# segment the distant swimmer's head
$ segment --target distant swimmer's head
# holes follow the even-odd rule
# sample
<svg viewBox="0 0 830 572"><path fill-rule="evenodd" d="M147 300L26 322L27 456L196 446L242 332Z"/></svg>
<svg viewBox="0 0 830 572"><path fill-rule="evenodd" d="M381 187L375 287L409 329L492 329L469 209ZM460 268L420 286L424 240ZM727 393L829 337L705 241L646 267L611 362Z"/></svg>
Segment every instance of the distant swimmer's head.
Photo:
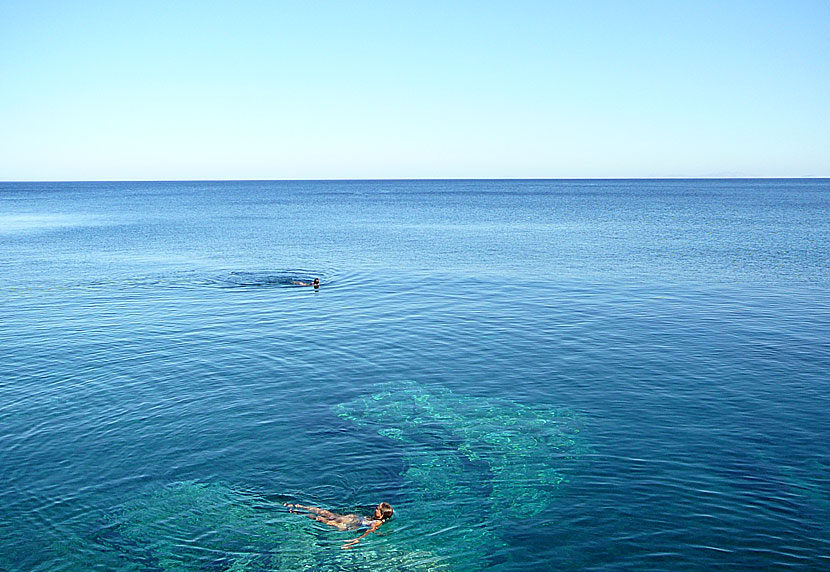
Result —
<svg viewBox="0 0 830 572"><path fill-rule="evenodd" d="M393 510L392 506L388 503L382 501L374 510L373 517L377 520L387 520L393 516Z"/></svg>
<svg viewBox="0 0 830 572"><path fill-rule="evenodd" d="M318 287L320 283L319 278L314 278L312 285L315 287Z"/></svg>

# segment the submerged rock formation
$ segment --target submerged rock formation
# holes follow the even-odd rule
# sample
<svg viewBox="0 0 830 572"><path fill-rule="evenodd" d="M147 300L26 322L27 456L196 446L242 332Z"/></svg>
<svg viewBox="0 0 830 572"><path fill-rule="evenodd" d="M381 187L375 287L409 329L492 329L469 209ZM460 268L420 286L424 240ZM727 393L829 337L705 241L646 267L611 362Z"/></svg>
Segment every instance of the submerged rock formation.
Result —
<svg viewBox="0 0 830 572"><path fill-rule="evenodd" d="M358 549L340 550L344 536L312 522L287 513L280 504L237 491L225 485L184 482L164 487L123 505L109 517L104 531L99 535L98 544L120 555L128 569L184 572L206 570L233 572L298 571L372 571L381 569L397 572L444 572L450 569L443 559L424 550L401 548L390 542L365 543Z"/></svg>
<svg viewBox="0 0 830 572"><path fill-rule="evenodd" d="M526 518L541 513L554 498L556 488L564 478L559 470L577 451L578 417L568 410L528 406L504 399L481 397L461 396L444 389L428 389L413 382L380 384L372 394L337 406L338 416L373 428L382 436L401 442L403 455L408 466L406 476L425 501L458 494L459 488L476 484L490 490L487 498L482 500L500 518Z"/></svg>
<svg viewBox="0 0 830 572"><path fill-rule="evenodd" d="M569 410L528 406L505 399L459 395L445 389L429 388L413 382L380 384L372 393L336 407L338 416L375 431L381 436L399 442L404 465L403 479L409 501L397 509L399 517L441 534L436 538L429 538L423 546L440 553L448 545L462 545L468 556L482 561L504 544L502 537L512 519L525 519L540 515L552 504L564 479L561 469L578 453L579 417Z"/></svg>
<svg viewBox="0 0 830 572"><path fill-rule="evenodd" d="M562 470L578 451L579 417L566 410L527 406L505 399L466 396L409 382L380 384L368 394L336 406L337 415L398 444L402 465L400 496L395 500L395 519L352 550L339 549L347 535L287 512L280 503L218 483L183 482L156 489L125 504L110 514L95 541L98 546L132 570L180 571L203 570L234 571L341 571L382 570L405 572L496 569L505 562L506 534L517 520L542 515L554 502L563 478Z"/></svg>

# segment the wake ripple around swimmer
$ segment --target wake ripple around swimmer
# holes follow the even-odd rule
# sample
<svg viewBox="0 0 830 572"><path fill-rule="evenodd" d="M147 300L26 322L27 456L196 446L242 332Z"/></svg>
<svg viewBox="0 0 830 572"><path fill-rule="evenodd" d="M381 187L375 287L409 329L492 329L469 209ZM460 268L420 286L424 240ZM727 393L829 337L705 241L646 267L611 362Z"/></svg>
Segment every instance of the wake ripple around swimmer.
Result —
<svg viewBox="0 0 830 572"><path fill-rule="evenodd" d="M227 270L211 272L197 271L180 271L147 275L108 277L86 277L73 281L31 284L20 282L0 285L0 295L16 297L62 292L68 293L75 292L110 290L116 292L122 292L137 289L192 289L211 288L233 290L255 290L285 288L302 288L310 286L315 277L320 279L320 287L354 288L369 281L354 275L345 275L333 269L276 269L272 270Z"/></svg>
<svg viewBox="0 0 830 572"><path fill-rule="evenodd" d="M237 288L246 289L273 288L307 286L316 278L320 278L321 284L325 284L325 276L321 276L321 273L309 270L298 269L275 271L233 271L220 274L214 277L206 277L203 285L233 289Z"/></svg>

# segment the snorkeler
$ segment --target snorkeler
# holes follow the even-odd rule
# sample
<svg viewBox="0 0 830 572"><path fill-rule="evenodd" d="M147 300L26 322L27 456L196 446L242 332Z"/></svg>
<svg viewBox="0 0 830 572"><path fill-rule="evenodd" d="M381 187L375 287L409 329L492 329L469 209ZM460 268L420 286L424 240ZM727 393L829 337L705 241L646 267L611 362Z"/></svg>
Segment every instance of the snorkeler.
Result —
<svg viewBox="0 0 830 572"><path fill-rule="evenodd" d="M299 514L303 511L308 512L307 517L344 531L354 530L362 528L368 528L368 530L360 536L345 542L340 549L348 549L353 547L363 538L376 530L393 515L393 507L389 504L383 501L374 509L372 519L354 514L339 514L317 507L284 503L291 513Z"/></svg>
<svg viewBox="0 0 830 572"><path fill-rule="evenodd" d="M291 284L301 286L313 286L315 289L319 288L320 283L319 278L315 277L311 283L300 281L291 281Z"/></svg>

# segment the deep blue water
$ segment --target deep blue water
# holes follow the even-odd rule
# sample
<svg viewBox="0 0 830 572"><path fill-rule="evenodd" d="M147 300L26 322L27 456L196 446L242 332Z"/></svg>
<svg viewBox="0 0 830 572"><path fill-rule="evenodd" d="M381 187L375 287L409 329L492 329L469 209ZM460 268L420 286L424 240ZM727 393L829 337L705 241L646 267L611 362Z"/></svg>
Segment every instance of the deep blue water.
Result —
<svg viewBox="0 0 830 572"><path fill-rule="evenodd" d="M3 183L0 189L0 570L593 570L830 569L830 180L440 181L84 183ZM339 546L353 536L286 512L282 502L301 502L364 515L383 499L395 506L395 517L351 551ZM317 277L323 282L318 290L290 283Z"/></svg>

